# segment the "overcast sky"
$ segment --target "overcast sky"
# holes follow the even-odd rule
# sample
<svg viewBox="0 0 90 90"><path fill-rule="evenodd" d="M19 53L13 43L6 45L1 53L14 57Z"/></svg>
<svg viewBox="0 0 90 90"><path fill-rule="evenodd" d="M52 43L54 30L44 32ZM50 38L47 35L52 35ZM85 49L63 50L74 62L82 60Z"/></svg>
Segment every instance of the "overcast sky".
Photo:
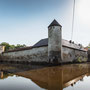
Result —
<svg viewBox="0 0 90 90"><path fill-rule="evenodd" d="M72 16L73 4L73 0L0 0L0 43L3 42L7 42L11 44L25 44L29 46L33 45L34 44L41 39L49 37L48 36L48 28L47 28L50 23L55 19L61 24L63 28L62 27L63 39L71 40ZM90 37L90 0L76 0L75 15L75 23L74 28L73 39L76 43L80 43L84 45L85 46L87 46L90 41L89 39Z"/></svg>

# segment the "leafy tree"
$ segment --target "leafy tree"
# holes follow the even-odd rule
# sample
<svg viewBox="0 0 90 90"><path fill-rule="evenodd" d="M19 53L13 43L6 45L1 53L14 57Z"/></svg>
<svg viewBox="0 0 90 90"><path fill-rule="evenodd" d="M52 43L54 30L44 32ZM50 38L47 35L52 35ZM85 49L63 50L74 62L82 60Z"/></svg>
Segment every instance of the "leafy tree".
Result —
<svg viewBox="0 0 90 90"><path fill-rule="evenodd" d="M15 45L10 45L9 49L15 49Z"/></svg>
<svg viewBox="0 0 90 90"><path fill-rule="evenodd" d="M0 45L5 46L5 51L8 51L10 47L9 43L5 42L2 42Z"/></svg>
<svg viewBox="0 0 90 90"><path fill-rule="evenodd" d="M14 47L17 48L22 48L27 46L24 44L22 45L18 44Z"/></svg>
<svg viewBox="0 0 90 90"><path fill-rule="evenodd" d="M2 42L0 45L5 46L5 51L11 50L14 49L23 48L27 46L24 44L23 45L17 44L16 46L14 45L10 45L10 44L6 42Z"/></svg>

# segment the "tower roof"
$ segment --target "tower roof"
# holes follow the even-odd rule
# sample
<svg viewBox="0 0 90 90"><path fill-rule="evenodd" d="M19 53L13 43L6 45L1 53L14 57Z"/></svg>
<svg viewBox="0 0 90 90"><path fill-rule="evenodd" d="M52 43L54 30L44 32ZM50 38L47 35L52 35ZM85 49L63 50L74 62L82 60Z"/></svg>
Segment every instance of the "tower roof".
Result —
<svg viewBox="0 0 90 90"><path fill-rule="evenodd" d="M63 27L54 19L53 21L48 27L54 26L58 26Z"/></svg>

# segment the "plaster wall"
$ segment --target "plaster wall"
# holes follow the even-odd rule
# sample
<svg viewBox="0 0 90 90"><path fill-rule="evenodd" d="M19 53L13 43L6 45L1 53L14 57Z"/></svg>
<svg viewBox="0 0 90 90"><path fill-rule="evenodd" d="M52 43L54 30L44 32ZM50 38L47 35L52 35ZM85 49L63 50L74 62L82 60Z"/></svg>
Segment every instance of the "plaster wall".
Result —
<svg viewBox="0 0 90 90"><path fill-rule="evenodd" d="M47 29L49 29L48 32L48 53L49 61L52 63L55 63L62 62L62 31L60 26L52 26ZM55 62L53 62L53 61L54 61Z"/></svg>
<svg viewBox="0 0 90 90"><path fill-rule="evenodd" d="M79 50L78 48L78 50L66 47L64 47L62 48L63 52L63 62L83 62L81 61L86 62L87 60L87 52Z"/></svg>
<svg viewBox="0 0 90 90"><path fill-rule="evenodd" d="M29 50L18 51L3 53L2 55L1 53L0 60L7 61L18 61L23 62L21 61L35 62L47 62L48 63L49 62L48 57L48 47L46 46L43 47L33 48ZM87 52L73 49L71 48L66 47L62 47L63 52L62 56L63 54L63 60L62 61L63 63L72 62L80 62L85 61L86 63L87 59Z"/></svg>
<svg viewBox="0 0 90 90"><path fill-rule="evenodd" d="M61 32L62 34L61 27L59 26L51 26L53 27L49 27L48 34L48 38L49 36L48 41L48 49L49 53L51 51L61 51L62 43L62 36Z"/></svg>
<svg viewBox="0 0 90 90"><path fill-rule="evenodd" d="M29 50L18 51L3 53L1 56L1 60L6 61L22 61L35 62L47 62L48 60L48 56L47 58L48 54L47 56L48 52L47 54L48 48L49 47L39 47L37 48L33 48Z"/></svg>

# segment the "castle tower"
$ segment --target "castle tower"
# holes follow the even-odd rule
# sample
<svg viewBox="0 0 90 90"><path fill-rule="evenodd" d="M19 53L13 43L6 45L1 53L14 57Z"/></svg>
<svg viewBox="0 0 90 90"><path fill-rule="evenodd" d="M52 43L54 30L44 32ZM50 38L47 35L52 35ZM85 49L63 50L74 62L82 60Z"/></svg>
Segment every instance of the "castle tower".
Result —
<svg viewBox="0 0 90 90"><path fill-rule="evenodd" d="M55 64L61 63L62 59L62 27L55 19L48 27L48 52L49 62Z"/></svg>

